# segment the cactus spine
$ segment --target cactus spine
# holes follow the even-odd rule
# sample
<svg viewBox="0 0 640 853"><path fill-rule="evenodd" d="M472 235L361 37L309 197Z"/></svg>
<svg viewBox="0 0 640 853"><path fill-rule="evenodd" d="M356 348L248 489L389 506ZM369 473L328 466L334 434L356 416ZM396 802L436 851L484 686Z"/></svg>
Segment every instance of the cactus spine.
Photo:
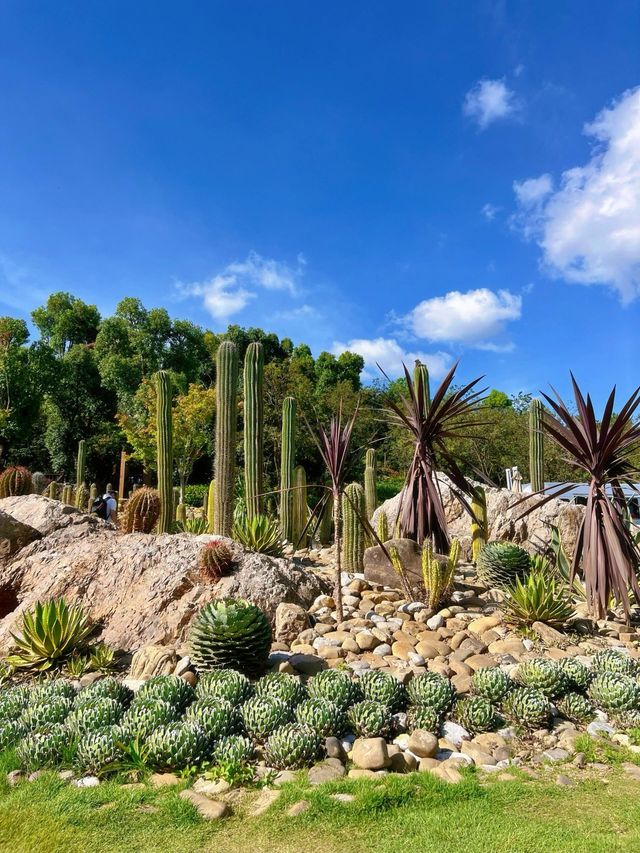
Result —
<svg viewBox="0 0 640 853"><path fill-rule="evenodd" d="M254 342L247 347L244 364L244 462L245 498L248 518L252 518L262 513L263 473L263 435L264 431L263 394L264 354L262 343Z"/></svg>
<svg viewBox="0 0 640 853"><path fill-rule="evenodd" d="M423 414L426 418L431 403L429 377L427 366L416 359L413 375L414 390L417 396L421 382L423 386Z"/></svg>
<svg viewBox="0 0 640 853"><path fill-rule="evenodd" d="M208 524L208 533L212 534L214 532L215 524L215 480L212 479L209 484L205 507Z"/></svg>
<svg viewBox="0 0 640 853"><path fill-rule="evenodd" d="M217 409L215 444L215 483L214 532L219 535L230 536L233 523L237 413L238 355L236 345L230 341L223 341L218 349L217 358L217 383L216 387Z"/></svg>
<svg viewBox="0 0 640 853"><path fill-rule="evenodd" d="M170 374L163 370L156 372L156 428L157 450L157 470L158 488L161 504L158 522L158 533L170 533L173 525L173 452L172 417L172 388Z"/></svg>
<svg viewBox="0 0 640 853"><path fill-rule="evenodd" d="M345 489L345 496L343 502L343 535L342 554L344 570L350 572L361 572L363 568L364 542L364 532L358 516L363 516L365 512L365 499L364 490L359 483L351 483Z"/></svg>
<svg viewBox="0 0 640 853"><path fill-rule="evenodd" d="M280 526L285 539L292 542L294 534L292 520L292 493L291 493L295 455L296 403L293 397L286 397L283 402L282 419L281 475L280 494Z"/></svg>
<svg viewBox="0 0 640 853"><path fill-rule="evenodd" d="M76 466L76 488L79 492L81 485L84 485L85 480L86 458L86 443L84 439L80 439L78 443Z"/></svg>
<svg viewBox="0 0 640 853"><path fill-rule="evenodd" d="M122 525L125 533L151 533L162 512L162 502L158 491L147 487L143 487L136 490L127 502Z"/></svg>
<svg viewBox="0 0 640 853"><path fill-rule="evenodd" d="M488 530L487 523L486 493L482 487L477 487L474 491L471 507L473 515L471 522L472 546L472 561L476 563L480 552L486 543Z"/></svg>
<svg viewBox="0 0 640 853"><path fill-rule="evenodd" d="M5 469L0 476L0 498L30 494L32 490L32 478L30 473L24 466L14 466Z"/></svg>
<svg viewBox="0 0 640 853"><path fill-rule="evenodd" d="M540 399L534 398L531 403L530 409L529 430L530 479L532 492L540 492L544 487L544 462L543 431L542 427L543 419L543 407Z"/></svg>
<svg viewBox="0 0 640 853"><path fill-rule="evenodd" d="M294 469L293 482L292 509L292 514L293 536L292 541L295 547L300 548L306 547L308 540L308 536L301 537L308 518L307 489L306 473L303 466L298 466Z"/></svg>

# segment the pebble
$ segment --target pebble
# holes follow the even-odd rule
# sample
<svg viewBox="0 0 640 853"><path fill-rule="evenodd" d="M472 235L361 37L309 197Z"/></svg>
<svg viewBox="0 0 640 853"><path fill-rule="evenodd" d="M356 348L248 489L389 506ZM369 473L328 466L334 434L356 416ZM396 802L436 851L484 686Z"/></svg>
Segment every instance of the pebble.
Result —
<svg viewBox="0 0 640 853"><path fill-rule="evenodd" d="M462 744L463 740L468 739L471 737L469 732L457 723L446 720L442 727L442 732L444 737L453 744L458 747Z"/></svg>
<svg viewBox="0 0 640 853"><path fill-rule="evenodd" d="M604 735L602 734L611 735L615 734L615 728L608 723L600 721L594 720L587 727L587 733L593 736Z"/></svg>
<svg viewBox="0 0 640 853"><path fill-rule="evenodd" d="M89 775L76 780L72 781L72 785L78 788L91 788L96 787L100 785L100 781L98 777Z"/></svg>

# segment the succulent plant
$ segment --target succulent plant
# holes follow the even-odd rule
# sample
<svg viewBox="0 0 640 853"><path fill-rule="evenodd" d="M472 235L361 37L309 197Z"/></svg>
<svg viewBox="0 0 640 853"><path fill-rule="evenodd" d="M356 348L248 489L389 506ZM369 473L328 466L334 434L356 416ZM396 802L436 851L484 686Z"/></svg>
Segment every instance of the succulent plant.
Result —
<svg viewBox="0 0 640 853"><path fill-rule="evenodd" d="M592 704L587 697L580 693L574 692L567 692L556 704L557 708L560 714L567 719L577 723L586 722L592 719L595 715L594 709Z"/></svg>
<svg viewBox="0 0 640 853"><path fill-rule="evenodd" d="M613 719L618 727L624 729L636 729L640 728L640 709L632 709L627 711L623 711L619 713L612 714Z"/></svg>
<svg viewBox="0 0 640 853"><path fill-rule="evenodd" d="M128 500L123 514L121 518L121 525L124 532L128 534L135 533L141 533L150 534L155 528L161 513L161 501L159 492L155 489L148 487L143 487L135 490Z"/></svg>
<svg viewBox="0 0 640 853"><path fill-rule="evenodd" d="M514 687L514 683L508 675L502 670L497 667L484 667L475 671L471 678L471 684L473 693L487 699L493 703L500 703Z"/></svg>
<svg viewBox="0 0 640 853"><path fill-rule="evenodd" d="M247 550L268 555L274 557L281 557L283 553L283 535L278 522L263 514L250 517L242 513L235 518L232 533L232 538L243 546Z"/></svg>
<svg viewBox="0 0 640 853"><path fill-rule="evenodd" d="M575 658L568 657L560 660L558 664L566 676L569 689L573 691L581 691L586 690L593 676L593 671Z"/></svg>
<svg viewBox="0 0 640 853"><path fill-rule="evenodd" d="M431 706L423 705L411 706L407 714L407 730L412 731L418 729L428 731L435 734L439 734L442 722L442 715Z"/></svg>
<svg viewBox="0 0 640 853"><path fill-rule="evenodd" d="M20 739L24 737L27 732L26 725L20 720L15 719L9 720L7 719L0 722L0 752L15 745Z"/></svg>
<svg viewBox="0 0 640 853"><path fill-rule="evenodd" d="M595 676L588 689L588 695L596 706L607 711L619 712L632 710L640 707L640 686L631 676L616 672L604 671Z"/></svg>
<svg viewBox="0 0 640 853"><path fill-rule="evenodd" d="M220 578L229 574L234 564L233 554L230 548L223 539L218 538L207 542L200 550L198 556L198 571L201 579L208 583L216 583Z"/></svg>
<svg viewBox="0 0 640 853"><path fill-rule="evenodd" d="M179 716L179 711L176 707L161 699L136 699L121 719L121 726L126 735L130 738L137 738L144 740L158 727L176 721Z"/></svg>
<svg viewBox="0 0 640 853"><path fill-rule="evenodd" d="M48 729L56 724L63 723L67 719L72 708L72 701L65 697L57 697L59 698L45 699L32 703L21 713L20 720L29 731L34 731Z"/></svg>
<svg viewBox="0 0 640 853"><path fill-rule="evenodd" d="M221 738L214 744L211 755L212 760L218 763L232 763L237 764L249 762L254 758L255 750L253 743L248 737L241 735L228 735Z"/></svg>
<svg viewBox="0 0 640 853"><path fill-rule="evenodd" d="M307 683L307 689L310 697L327 699L335 703L343 710L361 699L361 693L358 684L344 672L333 669L328 669L318 673L309 679Z"/></svg>
<svg viewBox="0 0 640 853"><path fill-rule="evenodd" d="M297 705L294 712L296 721L301 725L310 727L322 737L339 736L343 733L346 725L346 717L339 705L327 699L317 698L309 698Z"/></svg>
<svg viewBox="0 0 640 853"><path fill-rule="evenodd" d="M611 648L596 653L593 658L592 663L593 670L598 674L604 672L620 673L631 676L636 676L638 669L636 662L619 650Z"/></svg>
<svg viewBox="0 0 640 853"><path fill-rule="evenodd" d="M257 677L263 673L267 667L272 638L271 626L266 616L258 607L240 599L224 599L209 603L202 608L193 620L190 634L191 656L197 668L204 671L225 668L232 668L250 677Z"/></svg>
<svg viewBox="0 0 640 853"><path fill-rule="evenodd" d="M276 729L290 721L291 713L285 702L279 699L264 697L252 697L242 706L241 710L244 726L248 734L256 741L262 742Z"/></svg>
<svg viewBox="0 0 640 853"><path fill-rule="evenodd" d="M353 482L346 486L344 490L344 499L342 508L343 516L342 558L344 570L350 572L363 572L363 559L365 547L365 531L361 521L366 515L364 488L358 483Z"/></svg>
<svg viewBox="0 0 640 853"><path fill-rule="evenodd" d="M0 721L11 720L17 719L26 707L29 701L29 691L24 688L18 687L14 687L0 692Z"/></svg>
<svg viewBox="0 0 640 853"><path fill-rule="evenodd" d="M56 679L45 681L37 685L30 691L29 698L29 703L43 700L47 700L55 698L64 698L75 699L76 695L76 691L72 683L66 679Z"/></svg>
<svg viewBox="0 0 640 853"><path fill-rule="evenodd" d="M544 726L548 721L550 713L549 703L544 693L536 688L524 687L517 687L508 694L503 704L503 709L506 715L516 724L526 728L538 728Z"/></svg>
<svg viewBox="0 0 640 853"><path fill-rule="evenodd" d="M255 683L255 695L261 697L267 697L279 699L285 702L289 706L294 707L307 697L307 692L302 682L295 676L286 673L278 672L274 672L268 674Z"/></svg>
<svg viewBox="0 0 640 853"><path fill-rule="evenodd" d="M174 520L173 497L173 428L172 405L172 384L170 372L160 369L155 375L156 403L156 460L158 489L160 500L160 512L158 520L158 533L170 533Z"/></svg>
<svg viewBox="0 0 640 853"><path fill-rule="evenodd" d="M292 397L285 397L283 401L282 413L281 448L280 517L279 521L283 537L289 541L293 541L293 522L292 511L293 497L292 492L295 457L296 421L296 400Z"/></svg>
<svg viewBox="0 0 640 853"><path fill-rule="evenodd" d="M469 732L473 734L490 731L496 727L498 720L494 707L488 700L480 696L472 696L456 702L454 709L455 717L458 723Z"/></svg>
<svg viewBox="0 0 640 853"><path fill-rule="evenodd" d="M24 612L22 616L22 636L11 635L19 651L6 659L7 663L17 668L44 671L65 660L84 643L92 632L92 628L80 605L69 606L64 598L50 600L44 603L36 602L33 610Z"/></svg>
<svg viewBox="0 0 640 853"><path fill-rule="evenodd" d="M32 478L30 473L24 466L13 466L5 469L0 476L0 498L30 494L32 490Z"/></svg>
<svg viewBox="0 0 640 853"><path fill-rule="evenodd" d="M119 727L114 725L96 730L87 731L79 738L76 749L75 762L84 773L99 774L109 765L117 761L122 756L123 732Z"/></svg>
<svg viewBox="0 0 640 853"><path fill-rule="evenodd" d="M555 698L564 694L568 687L568 681L563 669L559 666L557 662L546 658L538 658L521 662L517 669L515 680L522 686L536 688L549 698Z"/></svg>
<svg viewBox="0 0 640 853"><path fill-rule="evenodd" d="M513 543L504 541L489 542L480 550L477 560L477 574L479 578L486 586L499 588L511 585L518 579L525 580L530 570L530 558L527 552Z"/></svg>
<svg viewBox="0 0 640 853"><path fill-rule="evenodd" d="M437 673L427 672L417 676L410 681L407 688L409 700L414 705L424 705L434 708L438 713L443 714L451 708L455 697L455 691L450 681Z"/></svg>
<svg viewBox="0 0 640 853"><path fill-rule="evenodd" d="M197 722L210 738L214 740L227 735L238 733L242 727L242 718L239 710L226 700L212 697L205 697L197 700L186 709L185 720Z"/></svg>
<svg viewBox="0 0 640 853"><path fill-rule="evenodd" d="M114 699L126 708L131 704L134 694L132 690L114 677L108 676L92 683L78 694L75 701L75 707L80 707L96 699L107 698Z"/></svg>
<svg viewBox="0 0 640 853"><path fill-rule="evenodd" d="M313 763L318 754L321 742L321 738L315 730L308 726L292 723L283 726L271 734L265 745L265 757L269 765L277 769L298 769Z"/></svg>
<svg viewBox="0 0 640 853"><path fill-rule="evenodd" d="M61 762L63 754L69 743L69 733L63 724L58 724L45 732L35 732L28 735L19 743L16 749L16 755L21 767L27 770L34 770L56 766Z"/></svg>
<svg viewBox="0 0 640 853"><path fill-rule="evenodd" d="M390 674L379 670L367 670L359 678L358 685L364 699L369 699L384 704L393 712L403 709L406 705L407 695L404 685Z"/></svg>
<svg viewBox="0 0 640 853"><path fill-rule="evenodd" d="M376 701L365 699L351 706L347 712L347 718L349 725L355 734L360 737L383 737L387 735L392 723L390 710L388 706Z"/></svg>
<svg viewBox="0 0 640 853"><path fill-rule="evenodd" d="M77 735L82 735L87 732L96 730L119 723L124 713L124 706L115 699L105 697L94 699L75 709L67 717L66 724L70 731Z"/></svg>
<svg viewBox="0 0 640 853"><path fill-rule="evenodd" d="M165 701L181 712L195 699L195 693L192 687L180 677L173 675L157 675L151 677L141 686L136 695L134 703L144 699L161 700Z"/></svg>
<svg viewBox="0 0 640 853"><path fill-rule="evenodd" d="M158 769L177 770L200 763L207 757L210 751L210 740L203 728L194 721L190 721L170 723L159 727L151 733L147 739L146 743L149 765Z"/></svg>
<svg viewBox="0 0 640 853"><path fill-rule="evenodd" d="M231 669L222 669L203 673L200 677L196 686L196 695L198 699L205 698L214 698L229 701L234 707L243 704L253 693L253 686L247 677L238 671Z"/></svg>

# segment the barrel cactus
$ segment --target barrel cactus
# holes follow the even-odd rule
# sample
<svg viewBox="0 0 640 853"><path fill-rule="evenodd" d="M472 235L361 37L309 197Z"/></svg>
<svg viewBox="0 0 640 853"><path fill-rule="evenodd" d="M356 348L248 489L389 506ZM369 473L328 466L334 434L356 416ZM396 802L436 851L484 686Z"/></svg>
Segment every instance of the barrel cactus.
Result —
<svg viewBox="0 0 640 853"><path fill-rule="evenodd" d="M190 643L193 661L198 669L205 670L228 668L235 669L249 677L256 677L262 674L267 667L272 638L271 626L265 614L257 607L244 600L230 598L211 602L203 607L193 620L190 635Z"/></svg>
<svg viewBox="0 0 640 853"><path fill-rule="evenodd" d="M125 533L142 533L149 534L154 530L160 516L161 508L161 499L158 491L149 487L143 487L133 492L127 503L123 516L122 527Z"/></svg>
<svg viewBox="0 0 640 853"><path fill-rule="evenodd" d="M319 752L321 741L320 737L315 730L308 726L292 723L283 726L271 734L265 745L265 757L269 765L277 769L298 769L312 764Z"/></svg>
<svg viewBox="0 0 640 853"><path fill-rule="evenodd" d="M203 581L210 583L216 583L220 578L229 574L234 564L233 552L223 539L213 539L204 545L200 550L198 556L198 572Z"/></svg>
<svg viewBox="0 0 640 853"><path fill-rule="evenodd" d="M25 495L30 494L32 490L32 480L30 472L24 466L13 466L4 470L0 476L0 498Z"/></svg>
<svg viewBox="0 0 640 853"><path fill-rule="evenodd" d="M487 543L480 551L477 561L477 574L482 583L489 587L503 587L511 585L518 579L525 580L530 570L530 558L527 552L515 544L508 542L497 541Z"/></svg>

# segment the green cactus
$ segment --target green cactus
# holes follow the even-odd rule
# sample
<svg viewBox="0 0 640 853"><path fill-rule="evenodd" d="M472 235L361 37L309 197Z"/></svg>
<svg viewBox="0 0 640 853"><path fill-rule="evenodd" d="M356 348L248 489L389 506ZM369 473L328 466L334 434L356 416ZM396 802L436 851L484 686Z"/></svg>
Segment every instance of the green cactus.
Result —
<svg viewBox="0 0 640 853"><path fill-rule="evenodd" d="M62 492L62 502L68 505L73 505L73 487L69 484L64 484Z"/></svg>
<svg viewBox="0 0 640 853"><path fill-rule="evenodd" d="M345 496L343 502L343 534L342 549L343 569L348 572L363 572L364 543L364 533L360 519L365 514L365 499L364 490L359 483L351 483L345 489Z"/></svg>
<svg viewBox="0 0 640 853"><path fill-rule="evenodd" d="M237 413L238 355L236 345L231 341L223 341L218 349L217 358L217 383L216 387L217 407L215 442L215 483L214 532L219 535L230 536L233 524Z"/></svg>
<svg viewBox="0 0 640 853"><path fill-rule="evenodd" d="M146 487L135 490L127 503L122 522L122 527L125 533L139 532L144 533L151 533L157 523L161 509L161 500L157 490Z"/></svg>
<svg viewBox="0 0 640 853"><path fill-rule="evenodd" d="M413 382L416 395L421 382L423 386L423 392L424 414L426 414L431 405L429 375L427 366L416 359L413 375Z"/></svg>
<svg viewBox="0 0 640 853"><path fill-rule="evenodd" d="M292 495L293 475L295 455L296 409L296 403L293 397L286 397L283 402L282 419L281 477L280 490L280 526L285 539L293 541Z"/></svg>
<svg viewBox="0 0 640 853"><path fill-rule="evenodd" d="M208 525L207 532L211 534L214 532L215 524L215 480L211 479L207 492L206 503L205 507Z"/></svg>
<svg viewBox="0 0 640 853"><path fill-rule="evenodd" d="M429 608L436 610L441 604L452 592L455 572L459 558L460 548L458 540L452 538L450 552L446 561L442 556L434 555L430 545L423 545L421 564L423 581L425 591L425 602Z"/></svg>
<svg viewBox="0 0 640 853"><path fill-rule="evenodd" d="M78 443L77 457L76 462L76 489L79 490L81 485L84 485L85 481L86 461L86 443L84 439L80 439Z"/></svg>
<svg viewBox="0 0 640 853"><path fill-rule="evenodd" d="M263 385L264 359L263 344L253 341L246 350L244 365L244 463L245 499L248 518L252 518L262 513L263 475L263 445L264 423Z"/></svg>
<svg viewBox="0 0 640 853"><path fill-rule="evenodd" d="M365 462L364 481L366 514L368 519L371 519L377 507L377 473L376 452L374 448L370 448L366 451Z"/></svg>
<svg viewBox="0 0 640 853"><path fill-rule="evenodd" d="M389 528L387 514L383 511L381 511L378 516L377 523L377 528L376 532L379 540L384 544L389 538Z"/></svg>
<svg viewBox="0 0 640 853"><path fill-rule="evenodd" d="M176 508L176 521L182 524L182 525L186 525L187 519L187 514L186 507L184 503L179 503Z"/></svg>
<svg viewBox="0 0 640 853"><path fill-rule="evenodd" d="M529 430L529 443L530 479L532 492L536 492L541 491L544 487L544 461L543 430L542 426L543 420L543 407L540 399L534 398L531 403L530 409Z"/></svg>
<svg viewBox="0 0 640 853"><path fill-rule="evenodd" d="M14 466L6 469L0 476L0 498L31 494L32 488L32 480L30 472L22 466Z"/></svg>
<svg viewBox="0 0 640 853"><path fill-rule="evenodd" d="M306 480L306 473L303 466L297 466L294 470L293 484L292 507L293 536L292 541L295 547L300 548L305 548L308 543L308 535L302 536L308 517L308 512Z"/></svg>
<svg viewBox="0 0 640 853"><path fill-rule="evenodd" d="M482 487L477 487L474 491L471 507L473 514L471 522L472 546L472 561L476 563L480 552L486 543L488 527L487 518L486 493Z"/></svg>
<svg viewBox="0 0 640 853"><path fill-rule="evenodd" d="M48 490L48 497L53 500L57 499L58 488L57 487L58 485L54 479L49 483Z"/></svg>
<svg viewBox="0 0 640 853"><path fill-rule="evenodd" d="M88 499L88 492L86 487L84 483L80 483L76 488L75 497L75 504L76 508L83 511L87 511Z"/></svg>
<svg viewBox="0 0 640 853"><path fill-rule="evenodd" d="M98 496L98 488L96 483L92 483L89 490L89 510L93 502Z"/></svg>
<svg viewBox="0 0 640 853"><path fill-rule="evenodd" d="M156 428L157 450L157 468L158 490L161 502L160 515L158 521L158 533L170 533L173 526L173 446L172 423L172 387L171 378L168 372L161 370L155 374L156 392Z"/></svg>

